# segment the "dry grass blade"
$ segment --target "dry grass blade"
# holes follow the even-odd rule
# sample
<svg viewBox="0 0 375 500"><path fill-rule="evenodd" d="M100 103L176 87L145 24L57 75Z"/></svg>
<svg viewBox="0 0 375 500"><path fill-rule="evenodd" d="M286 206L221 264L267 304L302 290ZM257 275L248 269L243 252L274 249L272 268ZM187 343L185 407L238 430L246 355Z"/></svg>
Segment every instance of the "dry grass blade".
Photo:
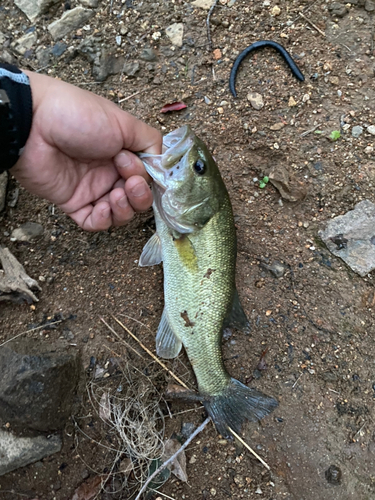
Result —
<svg viewBox="0 0 375 500"><path fill-rule="evenodd" d="M146 352L161 366L174 378L177 382L188 390L190 390L188 386L180 379L163 363L145 346L144 345L124 324L114 316L112 316L115 321L139 344L142 348Z"/></svg>
<svg viewBox="0 0 375 500"><path fill-rule="evenodd" d="M166 461L157 469L148 478L144 485L142 487L135 500L139 500L142 494L146 489L148 484L165 468L173 461L174 461L178 454L182 452L200 432L204 429L211 419L209 416L191 435L185 442L177 452L173 455Z"/></svg>
<svg viewBox="0 0 375 500"><path fill-rule="evenodd" d="M268 470L270 470L270 468L268 464L248 445L239 435L228 426L229 431L233 434L233 436L245 446L251 454L252 453L262 464Z"/></svg>
<svg viewBox="0 0 375 500"><path fill-rule="evenodd" d="M101 317L100 319L108 328L126 347L130 349L140 357L143 359L144 359L141 354L137 352L134 348L118 335L116 331Z"/></svg>
<svg viewBox="0 0 375 500"><path fill-rule="evenodd" d="M39 326L26 331L22 332L11 338L1 344L0 343L0 347L4 346L6 344L25 334L45 328L49 325L44 324L44 325ZM52 323L54 325L62 322L64 320L58 320Z"/></svg>

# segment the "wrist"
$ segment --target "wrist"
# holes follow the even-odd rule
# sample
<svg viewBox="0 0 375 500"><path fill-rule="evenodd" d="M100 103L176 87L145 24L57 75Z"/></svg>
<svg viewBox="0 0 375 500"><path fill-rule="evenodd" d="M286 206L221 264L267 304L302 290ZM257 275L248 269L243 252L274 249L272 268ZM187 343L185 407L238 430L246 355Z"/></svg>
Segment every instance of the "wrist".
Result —
<svg viewBox="0 0 375 500"><path fill-rule="evenodd" d="M0 173L13 167L18 160L25 145L30 132L32 120L32 99L30 86L28 76L17 68L13 66L5 64L0 64Z"/></svg>

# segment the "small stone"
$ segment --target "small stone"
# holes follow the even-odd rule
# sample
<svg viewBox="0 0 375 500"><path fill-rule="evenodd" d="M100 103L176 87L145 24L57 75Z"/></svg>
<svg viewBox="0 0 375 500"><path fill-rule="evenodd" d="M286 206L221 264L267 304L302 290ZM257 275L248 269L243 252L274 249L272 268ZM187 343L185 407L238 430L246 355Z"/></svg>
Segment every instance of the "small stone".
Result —
<svg viewBox="0 0 375 500"><path fill-rule="evenodd" d="M270 12L272 16L279 16L281 12L281 10L279 6L277 5L275 5L271 10Z"/></svg>
<svg viewBox="0 0 375 500"><path fill-rule="evenodd" d="M5 42L6 38L6 37L3 32L0 31L0 46Z"/></svg>
<svg viewBox="0 0 375 500"><path fill-rule="evenodd" d="M371 135L375 135L375 126L373 125L367 127L367 132L371 134Z"/></svg>
<svg viewBox="0 0 375 500"><path fill-rule="evenodd" d="M308 102L310 99L310 95L308 94L304 94L302 98L303 103L304 102Z"/></svg>
<svg viewBox="0 0 375 500"><path fill-rule="evenodd" d="M268 265L264 263L263 262L262 267L263 267L269 271L277 278L281 278L285 274L287 267L283 264L278 261L274 261L271 265ZM270 314L267 314L268 310L266 313L267 316L271 314L273 312L271 311L270 310Z"/></svg>
<svg viewBox="0 0 375 500"><path fill-rule="evenodd" d="M289 108L290 107L293 107L297 105L297 103L293 97L294 96L290 96L288 103Z"/></svg>
<svg viewBox="0 0 375 500"><path fill-rule="evenodd" d="M206 96L204 96L204 100L207 105L209 105L213 102Z"/></svg>
<svg viewBox="0 0 375 500"><path fill-rule="evenodd" d="M355 272L363 277L375 269L375 241L374 237L375 217L375 204L368 200L363 200L356 205L353 210L348 211L346 214L336 217L327 222L324 230L319 231L320 236L326 245L329 251L341 259Z"/></svg>
<svg viewBox="0 0 375 500"><path fill-rule="evenodd" d="M81 5L84 7L93 8L97 8L99 3L99 0L79 0Z"/></svg>
<svg viewBox="0 0 375 500"><path fill-rule="evenodd" d="M181 435L186 439L188 439L194 431L196 428L195 424L194 424L190 422L186 422L182 424L181 431Z"/></svg>
<svg viewBox="0 0 375 500"><path fill-rule="evenodd" d="M135 61L133 62L125 63L123 67L123 71L126 75L131 76L133 76L139 71L140 67L139 62Z"/></svg>
<svg viewBox="0 0 375 500"><path fill-rule="evenodd" d="M0 213L5 207L6 196L8 181L8 174L6 171L0 174Z"/></svg>
<svg viewBox="0 0 375 500"><path fill-rule="evenodd" d="M214 0L194 0L192 3L193 6L201 8L207 10L209 10L213 4Z"/></svg>
<svg viewBox="0 0 375 500"><path fill-rule="evenodd" d="M29 19L32 22L36 21L39 16L44 13L47 12L50 7L60 2L60 0L15 0L14 3Z"/></svg>
<svg viewBox="0 0 375 500"><path fill-rule="evenodd" d="M125 35L128 33L128 30L126 26L125 25L121 25L120 30L120 34L124 36Z"/></svg>
<svg viewBox="0 0 375 500"><path fill-rule="evenodd" d="M147 61L154 61L157 59L157 55L155 51L151 48L144 48L140 56L140 59Z"/></svg>
<svg viewBox="0 0 375 500"><path fill-rule="evenodd" d="M370 0L366 0L365 6L365 10L368 12L373 12L375 10L375 6L374 2Z"/></svg>
<svg viewBox="0 0 375 500"><path fill-rule="evenodd" d="M18 39L14 41L11 45L12 49L19 53L20 55L24 55L26 51L31 49L32 46L36 43L37 39L37 33L35 32L31 32L24 35Z"/></svg>
<svg viewBox="0 0 375 500"><path fill-rule="evenodd" d="M195 455L194 455L190 458L189 463L192 464L196 463L197 459Z"/></svg>
<svg viewBox="0 0 375 500"><path fill-rule="evenodd" d="M221 446L226 446L228 443L229 442L225 439L220 439L219 441L218 439L218 444L223 445Z"/></svg>
<svg viewBox="0 0 375 500"><path fill-rule="evenodd" d="M61 438L58 435L45 437L41 435L34 437L18 437L7 431L0 430L0 476L24 466L35 462L60 451L62 446Z"/></svg>
<svg viewBox="0 0 375 500"><path fill-rule="evenodd" d="M223 114L224 112L224 111L223 107L218 107L217 109L219 113L219 114Z"/></svg>
<svg viewBox="0 0 375 500"><path fill-rule="evenodd" d="M210 494L213 496L216 496L217 492L215 488L211 488L210 490Z"/></svg>
<svg viewBox="0 0 375 500"><path fill-rule="evenodd" d="M372 146L367 146L364 151L366 154L370 154L373 153L374 149Z"/></svg>
<svg viewBox="0 0 375 500"><path fill-rule="evenodd" d="M263 98L261 94L254 92L250 92L247 96L247 98L254 109L259 110L264 106Z"/></svg>
<svg viewBox="0 0 375 500"><path fill-rule="evenodd" d="M243 487L245 483L244 482L244 478L240 475L235 475L233 479L236 485L241 488Z"/></svg>
<svg viewBox="0 0 375 500"><path fill-rule="evenodd" d="M352 135L354 138L358 138L363 132L363 127L358 125L352 128Z"/></svg>
<svg viewBox="0 0 375 500"><path fill-rule="evenodd" d="M183 35L184 27L183 23L173 23L173 24L167 27L165 31L166 31L166 34L170 40L173 45L178 47L182 47L183 43Z"/></svg>
<svg viewBox="0 0 375 500"><path fill-rule="evenodd" d="M52 47L51 52L54 57L59 57L66 51L67 47L68 46L64 43L62 42L58 42Z"/></svg>
<svg viewBox="0 0 375 500"><path fill-rule="evenodd" d="M117 46L121 46L122 39L121 35L117 35L115 39Z"/></svg>
<svg viewBox="0 0 375 500"><path fill-rule="evenodd" d="M39 237L43 234L44 230L43 226L41 224L32 222L28 222L23 224L18 228L14 229L11 234L11 241L26 241L28 242L35 238Z"/></svg>
<svg viewBox="0 0 375 500"><path fill-rule="evenodd" d="M256 491L254 492L257 494L262 494L263 493L260 487L257 487Z"/></svg>
<svg viewBox="0 0 375 500"><path fill-rule="evenodd" d="M213 53L214 59L217 60L221 59L222 55L222 53L220 49L218 48L213 51Z"/></svg>
<svg viewBox="0 0 375 500"><path fill-rule="evenodd" d="M103 81L110 75L114 75L119 73L123 70L124 64L124 56L117 57L108 54L103 50L100 57L96 57L93 65L92 74L96 81Z"/></svg>
<svg viewBox="0 0 375 500"><path fill-rule="evenodd" d="M152 39L156 41L160 39L161 38L161 34L158 30L156 33L155 31L152 35Z"/></svg>
<svg viewBox="0 0 375 500"><path fill-rule="evenodd" d="M338 76L331 76L329 79L330 83L333 85L339 85L340 81Z"/></svg>
<svg viewBox="0 0 375 500"><path fill-rule="evenodd" d="M331 484L335 485L339 485L341 483L342 475L341 469L337 466L335 465L331 465L325 472L325 476L327 481Z"/></svg>
<svg viewBox="0 0 375 500"><path fill-rule="evenodd" d="M284 123L280 122L277 123L269 127L271 129L269 130L276 131L281 130L285 125Z"/></svg>
<svg viewBox="0 0 375 500"><path fill-rule="evenodd" d="M48 25L48 29L53 39L57 40L62 38L69 33L77 29L90 19L95 13L95 11L89 9L85 9L80 6L74 8L65 12L60 19L57 20Z"/></svg>
<svg viewBox="0 0 375 500"><path fill-rule="evenodd" d="M332 16L335 17L341 18L345 16L348 12L348 11L347 7L343 4L336 2L331 3L328 8L331 13Z"/></svg>

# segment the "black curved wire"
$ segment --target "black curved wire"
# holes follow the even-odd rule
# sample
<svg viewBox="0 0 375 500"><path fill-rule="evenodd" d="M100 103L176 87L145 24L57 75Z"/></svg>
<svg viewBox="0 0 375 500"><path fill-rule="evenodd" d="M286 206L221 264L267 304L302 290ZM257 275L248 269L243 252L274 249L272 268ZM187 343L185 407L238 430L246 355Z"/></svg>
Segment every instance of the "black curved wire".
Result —
<svg viewBox="0 0 375 500"><path fill-rule="evenodd" d="M234 97L237 97L235 86L236 77L238 69L243 59L251 52L257 49L265 47L271 47L277 50L283 57L287 63L291 70L294 76L300 81L304 81L304 76L296 64L291 56L285 48L281 45L276 42L268 40L264 40L253 43L249 46L239 54L234 63L231 70L229 81L229 86L230 90Z"/></svg>

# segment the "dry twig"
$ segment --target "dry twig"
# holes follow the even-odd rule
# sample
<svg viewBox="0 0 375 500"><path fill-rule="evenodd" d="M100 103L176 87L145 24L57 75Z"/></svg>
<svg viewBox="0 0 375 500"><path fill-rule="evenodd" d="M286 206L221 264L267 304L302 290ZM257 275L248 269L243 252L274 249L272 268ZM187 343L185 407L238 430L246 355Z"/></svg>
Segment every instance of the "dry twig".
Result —
<svg viewBox="0 0 375 500"><path fill-rule="evenodd" d="M114 316L112 316L115 321L135 340L137 341L137 342L142 348L146 352L161 366L174 378L177 382L188 390L190 390L188 386L180 379L163 363L145 346L144 345L127 327Z"/></svg>
<svg viewBox="0 0 375 500"><path fill-rule="evenodd" d="M229 431L233 434L233 436L245 446L262 464L268 470L270 470L270 468L268 464L248 445L239 435L228 426Z"/></svg>
<svg viewBox="0 0 375 500"><path fill-rule="evenodd" d="M214 1L210 9L209 10L206 21L207 29L207 35L209 47L209 49L211 52L213 48L212 44L212 40L210 30L210 19L213 11L218 2L218 0L214 0Z"/></svg>
<svg viewBox="0 0 375 500"><path fill-rule="evenodd" d="M318 27L308 18L302 13L299 13L299 16L302 18L309 24L324 37L326 37L326 34Z"/></svg>

